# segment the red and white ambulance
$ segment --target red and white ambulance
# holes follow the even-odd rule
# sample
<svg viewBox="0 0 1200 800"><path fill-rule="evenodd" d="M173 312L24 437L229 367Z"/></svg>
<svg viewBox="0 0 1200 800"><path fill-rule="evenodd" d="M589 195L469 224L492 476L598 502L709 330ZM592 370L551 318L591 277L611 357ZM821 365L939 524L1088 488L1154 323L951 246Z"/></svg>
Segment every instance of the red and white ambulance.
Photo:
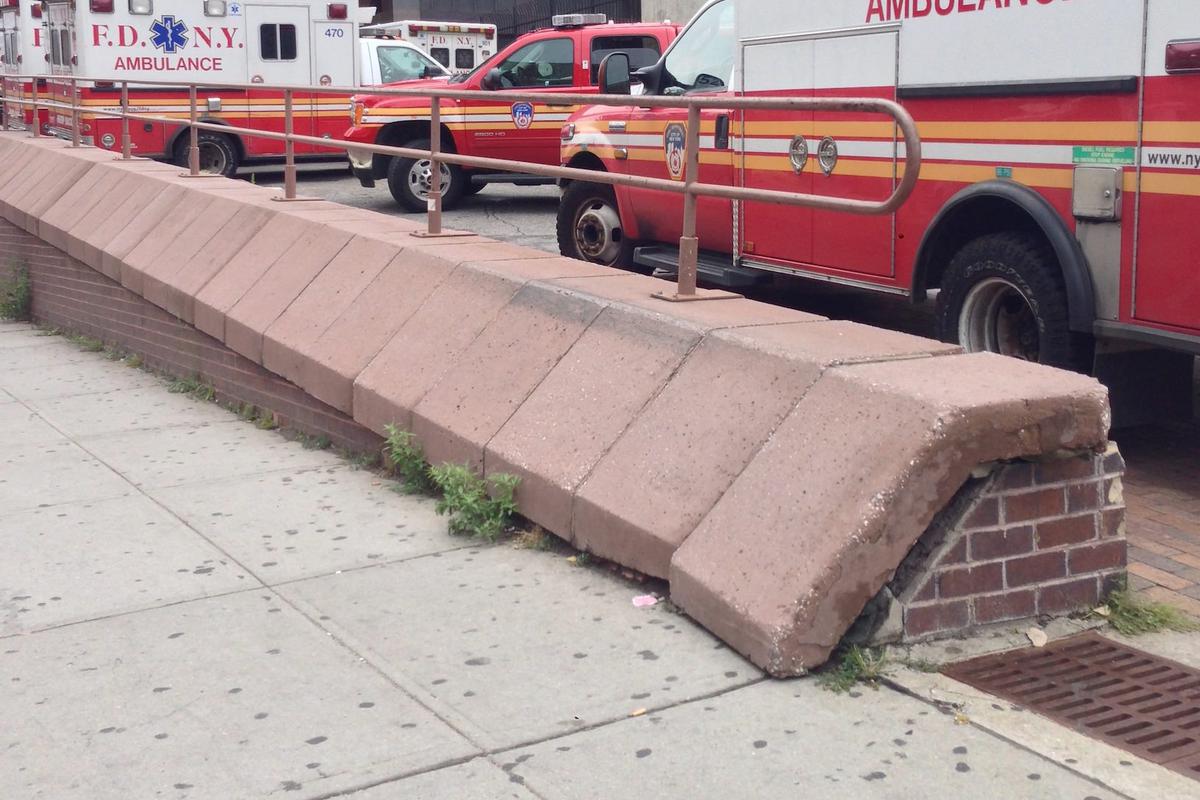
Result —
<svg viewBox="0 0 1200 800"><path fill-rule="evenodd" d="M315 0L47 0L45 15L52 91L61 102L70 100L70 75L111 79L112 83L80 83L80 97L85 107L120 110L120 80L142 80L311 86L316 85L353 86L359 81L359 48L355 7L344 2ZM280 132L285 128L282 90L230 90L201 88L198 100L201 121ZM201 164L203 170L230 175L244 159L282 156L283 142L203 131L199 133ZM296 92L294 129L297 134L333 138L344 131L348 96ZM185 161L186 126L134 122L130 129L136 155ZM130 110L186 120L190 116L187 89L130 85ZM120 150L120 119L82 114L83 140L104 148ZM70 115L55 111L52 125L60 132L69 131ZM317 154L318 147L296 144L296 155Z"/></svg>
<svg viewBox="0 0 1200 800"><path fill-rule="evenodd" d="M392 35L412 43L454 74L466 74L497 52L497 29L495 25L479 23L460 23L417 20L401 20L363 27L364 35Z"/></svg>
<svg viewBox="0 0 1200 800"><path fill-rule="evenodd" d="M5 76L47 74L47 65L42 44L42 21L43 9L40 0L0 0L0 52ZM2 112L10 127L28 129L32 124L32 107L23 107L18 103L6 103ZM20 100L29 100L33 89L32 80L4 77L5 97ZM43 130L48 120L47 111L43 110L39 115ZM43 91L45 84L43 79L39 84L39 91Z"/></svg>
<svg viewBox="0 0 1200 800"><path fill-rule="evenodd" d="M779 273L922 299L934 289L939 335L973 350L990 350L1061 366L1088 368L1094 348L1109 353L1140 343L1200 354L1200 9L1193 0L716 0L705 5L659 62L634 77L646 94L702 96L864 96L900 100L920 125L924 160L917 192L896 214L877 218L709 198L699 200L700 273L710 285L747 286ZM700 181L879 201L895 187L904 154L893 122L865 114L703 111ZM563 253L590 260L673 270L682 218L682 195L580 183L565 187L558 234ZM563 163L578 167L682 181L685 110L594 108L574 115L564 129ZM1191 358L1181 360L1190 380Z"/></svg>

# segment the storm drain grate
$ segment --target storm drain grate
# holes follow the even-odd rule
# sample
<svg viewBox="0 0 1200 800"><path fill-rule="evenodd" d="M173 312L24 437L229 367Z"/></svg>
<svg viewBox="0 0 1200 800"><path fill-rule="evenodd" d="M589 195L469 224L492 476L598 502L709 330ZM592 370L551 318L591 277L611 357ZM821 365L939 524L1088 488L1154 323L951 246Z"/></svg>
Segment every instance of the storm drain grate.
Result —
<svg viewBox="0 0 1200 800"><path fill-rule="evenodd" d="M1117 643L1092 632L1044 646L982 657L952 665L944 670L945 675L1015 703L1090 736L1200 781L1200 671Z"/></svg>

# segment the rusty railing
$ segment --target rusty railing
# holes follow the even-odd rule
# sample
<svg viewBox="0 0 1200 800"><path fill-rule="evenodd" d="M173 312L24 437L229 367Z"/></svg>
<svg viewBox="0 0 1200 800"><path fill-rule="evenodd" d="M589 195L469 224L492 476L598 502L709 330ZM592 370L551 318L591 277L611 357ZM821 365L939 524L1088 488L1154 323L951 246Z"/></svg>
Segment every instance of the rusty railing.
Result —
<svg viewBox="0 0 1200 800"><path fill-rule="evenodd" d="M99 83L120 90L120 111L89 106L85 111L92 116L121 119L121 159L133 158L129 121L189 128L188 175L200 177L198 135L201 130L284 142L284 200L297 200L294 146L300 144L395 157L430 159L432 187L428 197L427 230L419 235L442 236L442 164L504 172L518 172L555 178L625 186L682 194L684 201L677 291L665 299L682 300L697 299L698 238L696 228L696 205L699 197L771 203L862 215L887 215L900 207L916 188L921 166L921 145L915 122L903 107L889 100L870 98L822 98L598 95L578 93L554 94L514 91L470 91L445 88L418 89L177 82L146 80L131 81L75 76L6 75L0 83L0 102L33 107L33 136L41 135L37 121L40 108L70 112L70 145L81 145L80 83ZM881 202L699 182L701 112L706 109L725 111L763 111L844 112L879 114L893 119L904 142L904 162L891 195ZM524 102L555 106L597 106L683 109L687 111L684 178L679 181L452 153L441 150L441 101L449 99L495 101L500 97L506 103ZM293 99L295 92L310 94L359 95L363 94L421 98L429 101L430 124L429 151L294 134ZM284 133L201 121L197 97L199 89L281 93L284 98ZM185 119L130 112L129 92L129 85L169 87L188 90L189 116ZM69 87L70 103L40 99L37 89L37 78ZM7 98L7 81L33 81L31 100Z"/></svg>

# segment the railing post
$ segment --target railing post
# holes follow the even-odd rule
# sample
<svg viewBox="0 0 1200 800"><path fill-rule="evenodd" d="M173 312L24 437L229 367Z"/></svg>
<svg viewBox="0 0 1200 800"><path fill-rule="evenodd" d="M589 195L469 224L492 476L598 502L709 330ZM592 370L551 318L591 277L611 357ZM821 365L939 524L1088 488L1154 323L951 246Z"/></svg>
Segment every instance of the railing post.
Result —
<svg viewBox="0 0 1200 800"><path fill-rule="evenodd" d="M290 200L296 199L296 173L293 135L294 131L293 108L293 93L291 89L284 89L284 105L285 115L284 126L286 139L285 140L285 199Z"/></svg>
<svg viewBox="0 0 1200 800"><path fill-rule="evenodd" d="M434 97L431 101L430 152L431 186L428 200L427 231L428 235L439 235L442 231L442 200L441 165L438 155L440 151L441 126L440 113L440 98Z"/></svg>
<svg viewBox="0 0 1200 800"><path fill-rule="evenodd" d="M78 88L78 82L76 78L72 78L70 82L71 89L72 125L72 130L71 147L78 148L81 142L79 97Z"/></svg>
<svg viewBox="0 0 1200 800"><path fill-rule="evenodd" d="M697 284L698 242L696 227L697 196L692 189L693 185L699 182L700 109L695 104L688 107L688 118L686 136L686 160L685 173L684 216L679 251L678 284L677 293L680 298L695 297Z"/></svg>
<svg viewBox="0 0 1200 800"><path fill-rule="evenodd" d="M38 80L35 75L32 81L32 93L31 97L32 103L32 136L37 139L40 135L40 117L38 105Z"/></svg>
<svg viewBox="0 0 1200 800"><path fill-rule="evenodd" d="M196 127L198 120L197 97L197 88L195 84L189 84L190 119L189 142L188 160L189 172L190 177L198 177L200 173L199 166L198 131Z"/></svg>
<svg viewBox="0 0 1200 800"><path fill-rule="evenodd" d="M123 80L121 88L121 138L122 160L130 160L132 156L131 152L132 148L128 117L129 109L129 103L128 82Z"/></svg>
<svg viewBox="0 0 1200 800"><path fill-rule="evenodd" d="M10 114L8 100L8 82L7 78L0 80L0 109L3 113L3 130L6 132L10 130Z"/></svg>

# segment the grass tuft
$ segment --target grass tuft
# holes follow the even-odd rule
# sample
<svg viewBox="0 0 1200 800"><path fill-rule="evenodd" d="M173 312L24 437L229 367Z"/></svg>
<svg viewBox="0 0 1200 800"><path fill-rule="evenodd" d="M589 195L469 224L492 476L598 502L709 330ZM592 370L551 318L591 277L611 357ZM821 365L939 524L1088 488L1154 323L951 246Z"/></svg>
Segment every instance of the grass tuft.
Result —
<svg viewBox="0 0 1200 800"><path fill-rule="evenodd" d="M494 542L502 535L516 510L515 493L521 479L515 475L497 474L485 479L475 474L470 468L460 465L448 464L428 469L428 474L442 495L436 506L437 513L449 515L449 528L452 533L471 536Z"/></svg>
<svg viewBox="0 0 1200 800"><path fill-rule="evenodd" d="M104 351L106 346L102 340L79 333L69 333L64 337L69 341L77 346L85 352L91 352L98 353Z"/></svg>
<svg viewBox="0 0 1200 800"><path fill-rule="evenodd" d="M1124 588L1114 592L1109 597L1107 603L1108 613L1107 618L1112 627L1124 635L1133 636L1167 630L1182 632L1188 632L1200 629L1200 623L1175 607L1141 597L1128 589Z"/></svg>
<svg viewBox="0 0 1200 800"><path fill-rule="evenodd" d="M853 646L844 652L840 664L822 673L820 680L822 687L835 693L849 692L857 684L864 684L873 689L878 689L880 680L885 676L890 666L885 653L881 650L864 649L857 646Z"/></svg>
<svg viewBox="0 0 1200 800"><path fill-rule="evenodd" d="M168 392L179 394L187 394L197 400L204 402L213 402L216 397L216 392L213 386L204 382L199 376L183 378L178 378L171 380L168 386Z"/></svg>

